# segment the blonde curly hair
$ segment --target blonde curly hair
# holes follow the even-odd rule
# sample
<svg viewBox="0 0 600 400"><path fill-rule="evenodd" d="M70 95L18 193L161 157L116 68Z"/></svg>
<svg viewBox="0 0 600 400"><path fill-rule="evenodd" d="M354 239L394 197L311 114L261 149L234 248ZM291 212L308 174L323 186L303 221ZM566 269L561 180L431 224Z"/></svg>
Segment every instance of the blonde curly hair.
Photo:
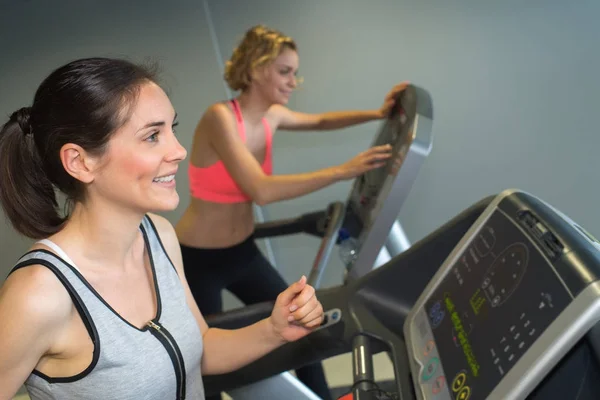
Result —
<svg viewBox="0 0 600 400"><path fill-rule="evenodd" d="M264 25L256 25L247 31L239 44L234 50L230 59L225 63L224 78L231 89L245 91L250 84L252 71L271 62L281 53L284 48L288 48L297 51L297 46L293 39L274 29L269 28Z"/></svg>

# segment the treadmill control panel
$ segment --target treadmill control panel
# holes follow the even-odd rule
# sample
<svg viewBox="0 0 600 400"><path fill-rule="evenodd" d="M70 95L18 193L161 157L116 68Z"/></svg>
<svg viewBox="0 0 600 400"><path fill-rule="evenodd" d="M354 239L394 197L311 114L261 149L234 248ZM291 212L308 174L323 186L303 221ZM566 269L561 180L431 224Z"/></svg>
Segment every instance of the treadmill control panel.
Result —
<svg viewBox="0 0 600 400"><path fill-rule="evenodd" d="M363 233L369 230L379 212L380 208L387 197L391 187L406 157L415 137L415 127L417 94L414 87L408 86L400 95L392 114L387 120L377 136L371 146L377 146L388 144L392 145L392 156L383 167L371 170L358 177L355 181L349 197L347 222L345 227L352 237L358 237Z"/></svg>
<svg viewBox="0 0 600 400"><path fill-rule="evenodd" d="M409 330L413 358L420 370L412 371L419 398L463 400L485 399L494 388L571 301L571 297L546 255L518 226L502 213L495 211L458 257L421 308L416 313Z"/></svg>

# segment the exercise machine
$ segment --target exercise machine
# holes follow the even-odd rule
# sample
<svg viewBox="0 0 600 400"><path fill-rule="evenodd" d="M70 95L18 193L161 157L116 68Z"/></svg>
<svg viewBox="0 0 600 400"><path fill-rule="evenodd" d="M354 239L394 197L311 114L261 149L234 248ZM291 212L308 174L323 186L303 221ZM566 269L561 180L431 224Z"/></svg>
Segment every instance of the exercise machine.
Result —
<svg viewBox="0 0 600 400"><path fill-rule="evenodd" d="M385 264L357 279L338 287L319 290L318 296L326 311L335 310L337 318L299 341L287 344L244 368L216 379L221 387L240 387L278 373L344 353L352 352L354 383L351 392L354 400L395 399L409 400L438 399L467 400L493 399L596 399L600 388L600 243L576 222L536 196L520 190L512 189L480 200ZM384 392L373 378L372 355L387 351L394 365L395 389L392 393ZM245 324L266 316L257 309L255 316L246 315Z"/></svg>
<svg viewBox="0 0 600 400"><path fill-rule="evenodd" d="M396 98L396 105L369 147L387 144L392 145L392 156L384 167L369 171L355 179L346 202L339 201L330 203L326 209L302 215L298 217L256 224L255 237L261 239L302 233L322 237L321 243L313 264L308 281L312 286L319 287L322 274L328 262L331 251L335 245L340 243L340 232L344 232L344 237L354 239L356 258L346 267L349 273L348 279L354 279L365 274L375 266L382 264L381 260L388 261L390 257L408 249L409 243L397 218L424 161L431 151L433 142L432 128L433 120L433 110L431 97L427 91L417 86L410 85Z"/></svg>
<svg viewBox="0 0 600 400"><path fill-rule="evenodd" d="M320 237L321 241L308 276L308 283L318 289L333 248L344 240L352 240L355 257L346 266L345 281L351 281L386 262L393 256L408 248L408 242L397 219L399 213L425 159L431 151L433 138L432 134L433 112L431 97L428 92L418 86L410 85L396 97L396 105L382 125L371 146L390 144L392 148L392 157L384 167L370 171L356 179L345 202L338 201L330 203L326 209L304 214L294 218L258 223L255 230L255 238L262 239L286 235L307 234ZM318 399L319 398L287 371L242 388L232 388L228 393L236 399L275 398L285 392L288 400ZM268 302L236 309L225 313L206 316L209 326L225 328L244 326L246 315L252 315L259 310L271 310L273 303ZM217 384L213 389L214 377L209 376L204 378L208 394L221 391ZM335 321L339 314L330 310L327 316L329 322Z"/></svg>
<svg viewBox="0 0 600 400"><path fill-rule="evenodd" d="M598 336L594 328L600 318L600 244L578 224L540 199L522 191L509 190L495 198L453 249L423 291L405 320L403 331L408 363L403 369L410 371L416 399L520 399L597 398L599 389Z"/></svg>

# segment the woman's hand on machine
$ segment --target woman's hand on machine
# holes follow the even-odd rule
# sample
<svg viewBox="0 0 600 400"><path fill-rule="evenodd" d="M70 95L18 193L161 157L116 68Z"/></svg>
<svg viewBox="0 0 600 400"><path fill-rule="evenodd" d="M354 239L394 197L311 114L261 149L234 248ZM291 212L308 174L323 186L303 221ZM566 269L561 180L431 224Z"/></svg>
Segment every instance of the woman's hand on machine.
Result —
<svg viewBox="0 0 600 400"><path fill-rule="evenodd" d="M352 179L370 170L384 166L392 154L392 148L390 144L385 144L387 145L374 146L365 151L360 153L356 156L339 167L340 169L339 175L341 179Z"/></svg>
<svg viewBox="0 0 600 400"><path fill-rule="evenodd" d="M270 318L274 330L277 336L286 342L290 342L295 341L307 335L320 325L323 320L323 307L316 297L315 290L312 286L308 285L306 277L302 275L301 279L295 282L284 291L280 293L277 299Z"/></svg>
<svg viewBox="0 0 600 400"><path fill-rule="evenodd" d="M387 94L384 99L384 103L380 109L381 118L385 118L389 115L395 104L395 99L397 95L405 89L411 83L407 81L403 81L392 88Z"/></svg>

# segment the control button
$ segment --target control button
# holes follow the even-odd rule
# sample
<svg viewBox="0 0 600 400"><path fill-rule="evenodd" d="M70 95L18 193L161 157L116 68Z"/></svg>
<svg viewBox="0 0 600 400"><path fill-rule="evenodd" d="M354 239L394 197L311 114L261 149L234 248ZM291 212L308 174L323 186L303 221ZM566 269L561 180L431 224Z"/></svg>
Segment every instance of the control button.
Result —
<svg viewBox="0 0 600 400"><path fill-rule="evenodd" d="M524 323L524 327L526 328L530 325L530 321L528 320Z"/></svg>
<svg viewBox="0 0 600 400"><path fill-rule="evenodd" d="M441 307L441 302L439 301L437 301L432 307L430 311L430 315L434 315L436 313L440 311Z"/></svg>
<svg viewBox="0 0 600 400"><path fill-rule="evenodd" d="M551 308L553 308L552 298L550 294L542 292L541 295L545 300L547 305Z"/></svg>
<svg viewBox="0 0 600 400"><path fill-rule="evenodd" d="M474 250L472 248L468 250L470 251L469 252L472 257L475 264L479 263L479 259L476 255Z"/></svg>
<svg viewBox="0 0 600 400"><path fill-rule="evenodd" d="M511 334L515 329L516 328L513 324L513 326L511 326L509 330L510 330Z"/></svg>
<svg viewBox="0 0 600 400"><path fill-rule="evenodd" d="M432 325L432 329L434 329L438 327L444 318L445 314L445 312L441 309L441 305L440 301L437 301L430 310L429 315Z"/></svg>
<svg viewBox="0 0 600 400"><path fill-rule="evenodd" d="M495 349L490 349L492 357L495 357L496 355L495 351L493 350Z"/></svg>
<svg viewBox="0 0 600 400"><path fill-rule="evenodd" d="M454 392L458 392L464 385L466 381L466 374L463 372L458 373L453 380L452 385L452 389Z"/></svg>
<svg viewBox="0 0 600 400"><path fill-rule="evenodd" d="M518 333L514 336L514 340L518 340L519 336L520 338L520 333Z"/></svg>
<svg viewBox="0 0 600 400"><path fill-rule="evenodd" d="M471 391L469 386L465 386L459 391L456 397L457 400L468 400L470 396L471 392Z"/></svg>
<svg viewBox="0 0 600 400"><path fill-rule="evenodd" d="M445 314L444 312L439 312L441 313L434 315L436 316L432 316L432 328L434 329L438 327L441 323Z"/></svg>
<svg viewBox="0 0 600 400"><path fill-rule="evenodd" d="M424 351L424 356L428 356L433 349L434 349L435 345L433 341L434 340L430 340L426 343Z"/></svg>
<svg viewBox="0 0 600 400"><path fill-rule="evenodd" d="M508 359L508 361L512 361L514 358L514 354L511 354Z"/></svg>
<svg viewBox="0 0 600 400"><path fill-rule="evenodd" d="M339 317L339 315L337 311L334 311L331 316L334 321L336 321Z"/></svg>
<svg viewBox="0 0 600 400"><path fill-rule="evenodd" d="M530 336L533 336L535 333L535 328L533 328L529 333Z"/></svg>
<svg viewBox="0 0 600 400"><path fill-rule="evenodd" d="M520 317L521 320L525 317L525 313L522 313Z"/></svg>
<svg viewBox="0 0 600 400"><path fill-rule="evenodd" d="M521 342L518 347L520 348L518 349L522 349L524 347L525 343L523 342Z"/></svg>
<svg viewBox="0 0 600 400"><path fill-rule="evenodd" d="M497 358L494 360L494 364L498 364L500 360L501 359Z"/></svg>
<svg viewBox="0 0 600 400"><path fill-rule="evenodd" d="M501 375L504 375L504 371L500 365L498 368L498 369Z"/></svg>
<svg viewBox="0 0 600 400"><path fill-rule="evenodd" d="M482 287L482 289L486 289L489 285L491 282L491 278L487 277L483 280Z"/></svg>
<svg viewBox="0 0 600 400"><path fill-rule="evenodd" d="M432 387L432 394L436 395L437 394L444 388L445 384L445 376L441 375L436 378L435 382L433 382Z"/></svg>
<svg viewBox="0 0 600 400"><path fill-rule="evenodd" d="M426 366L425 367L422 373L422 377L423 381L427 381L432 378L436 371L439 363L439 359L435 357L431 359L430 359Z"/></svg>
<svg viewBox="0 0 600 400"><path fill-rule="evenodd" d="M495 306L499 304L501 299L500 296L495 296L492 301L492 305Z"/></svg>
<svg viewBox="0 0 600 400"><path fill-rule="evenodd" d="M510 350L510 345L508 345L504 348L504 352L508 352L509 348Z"/></svg>

